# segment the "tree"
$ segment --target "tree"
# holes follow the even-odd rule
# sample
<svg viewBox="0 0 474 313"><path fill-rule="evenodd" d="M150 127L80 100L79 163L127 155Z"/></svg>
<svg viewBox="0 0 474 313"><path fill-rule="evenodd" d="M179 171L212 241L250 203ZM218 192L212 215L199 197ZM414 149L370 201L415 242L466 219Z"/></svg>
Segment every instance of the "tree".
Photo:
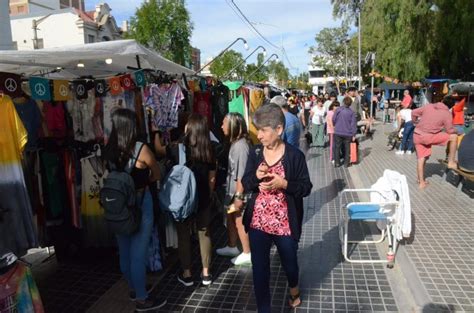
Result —
<svg viewBox="0 0 474 313"><path fill-rule="evenodd" d="M230 74L232 79L233 73L235 73L237 77L242 77L245 71L245 65L243 59L242 54L233 50L227 50L223 55L218 58L210 65L210 72L220 79L225 79L228 74ZM228 73L233 69L239 64L242 64L234 70L232 74Z"/></svg>
<svg viewBox="0 0 474 313"><path fill-rule="evenodd" d="M348 27L342 26L343 27L331 28L324 28L315 36L316 46L310 47L309 53L314 54L313 61L312 59L314 65L322 68L327 71L328 75L337 77L344 74L345 66L345 46L346 44Z"/></svg>
<svg viewBox="0 0 474 313"><path fill-rule="evenodd" d="M304 90L310 92L312 88L311 89L311 85L309 85L309 73L305 72L303 72L296 76L292 77L291 78L290 83L288 87L290 88L294 88L300 90Z"/></svg>
<svg viewBox="0 0 474 313"><path fill-rule="evenodd" d="M264 57L263 53L259 53L257 56L257 63L255 64L248 64L246 67L245 79L250 81L259 82L265 81L268 80L268 71L267 66L263 65L262 67L262 65L264 61Z"/></svg>
<svg viewBox="0 0 474 313"><path fill-rule="evenodd" d="M357 21L357 15L358 11L362 9L363 5L363 0L331 0L331 4L333 5L333 16L336 18L342 18L345 25L349 25L353 21Z"/></svg>
<svg viewBox="0 0 474 313"><path fill-rule="evenodd" d="M268 70L269 78L273 78L280 86L285 87L287 86L288 82L290 76L289 71L282 62L273 60L271 61L270 61L267 68Z"/></svg>
<svg viewBox="0 0 474 313"><path fill-rule="evenodd" d="M126 34L126 38L131 38L144 45L157 51L167 58L179 64L184 65L190 64L191 54L191 50L190 39L192 34L193 26L190 20L189 12L186 9L184 0L150 0L144 2L136 11L134 16L130 19L130 32Z"/></svg>
<svg viewBox="0 0 474 313"><path fill-rule="evenodd" d="M431 75L436 75L468 79L474 67L474 32L472 32L472 23L474 8L474 0L386 0L382 1L374 0L355 1L349 0L332 0L334 16L343 18L346 26L348 19L354 20L360 6L361 12L362 46L362 57L369 51L376 53L375 69L384 75L406 81L415 81ZM367 74L370 68L366 67L363 73ZM437 10L432 10L435 3ZM353 60L349 56L349 64Z"/></svg>

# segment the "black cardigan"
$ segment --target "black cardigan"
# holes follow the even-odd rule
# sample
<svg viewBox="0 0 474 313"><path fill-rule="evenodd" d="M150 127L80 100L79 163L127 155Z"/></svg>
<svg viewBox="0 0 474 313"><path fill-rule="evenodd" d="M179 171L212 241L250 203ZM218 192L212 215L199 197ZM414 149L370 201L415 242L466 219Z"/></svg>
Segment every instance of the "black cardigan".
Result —
<svg viewBox="0 0 474 313"><path fill-rule="evenodd" d="M288 182L287 188L284 192L286 197L288 208L288 216L291 236L298 241L301 235L303 218L303 198L310 194L312 187L304 154L298 149L289 144L285 143L285 152L282 161L285 173L285 178ZM242 179L243 186L246 193L252 193L243 217L243 223L247 232L249 231L256 199L259 193L259 181L256 176L256 171L263 158L263 147L257 144L250 152L246 167L245 173Z"/></svg>

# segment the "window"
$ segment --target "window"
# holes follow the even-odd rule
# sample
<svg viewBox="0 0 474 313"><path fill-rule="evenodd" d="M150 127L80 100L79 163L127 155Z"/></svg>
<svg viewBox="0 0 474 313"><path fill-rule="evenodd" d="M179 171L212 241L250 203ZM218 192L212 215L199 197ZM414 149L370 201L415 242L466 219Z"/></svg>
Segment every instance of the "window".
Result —
<svg viewBox="0 0 474 313"><path fill-rule="evenodd" d="M324 76L326 73L326 71L322 70L310 70L309 73L310 78L317 78L324 77Z"/></svg>
<svg viewBox="0 0 474 313"><path fill-rule="evenodd" d="M90 43L94 43L95 41L95 36L93 35L88 35L88 41L86 42Z"/></svg>
<svg viewBox="0 0 474 313"><path fill-rule="evenodd" d="M21 5L17 6L17 13L22 14L22 13L26 13L26 7L24 5Z"/></svg>

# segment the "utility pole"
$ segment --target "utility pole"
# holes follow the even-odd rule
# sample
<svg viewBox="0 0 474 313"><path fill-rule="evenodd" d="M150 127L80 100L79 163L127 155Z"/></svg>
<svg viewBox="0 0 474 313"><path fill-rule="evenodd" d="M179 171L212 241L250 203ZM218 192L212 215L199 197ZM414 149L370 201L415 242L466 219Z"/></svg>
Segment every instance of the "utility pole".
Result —
<svg viewBox="0 0 474 313"><path fill-rule="evenodd" d="M36 49L34 50L39 49L38 44L38 37L37 35L38 25L50 16L52 14L47 14L47 15L39 19L34 19L32 20L33 38L33 48Z"/></svg>
<svg viewBox="0 0 474 313"><path fill-rule="evenodd" d="M371 89L370 108L370 116L372 119L373 115L373 103L372 99L374 95L374 77L375 57L375 52L372 52L371 55L371 65L372 69L371 82Z"/></svg>
<svg viewBox="0 0 474 313"><path fill-rule="evenodd" d="M346 87L348 87L348 45L349 39L346 39L345 42L345 75Z"/></svg>
<svg viewBox="0 0 474 313"><path fill-rule="evenodd" d="M360 5L359 3L358 12L358 76L359 84L358 89L360 90L362 86L361 66L361 11Z"/></svg>

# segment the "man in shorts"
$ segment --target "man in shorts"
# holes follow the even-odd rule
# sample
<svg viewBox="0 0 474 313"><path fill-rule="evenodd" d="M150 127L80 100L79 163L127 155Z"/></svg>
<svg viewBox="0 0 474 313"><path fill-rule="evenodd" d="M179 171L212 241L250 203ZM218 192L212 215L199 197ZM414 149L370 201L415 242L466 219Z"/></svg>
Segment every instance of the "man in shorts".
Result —
<svg viewBox="0 0 474 313"><path fill-rule="evenodd" d="M414 142L418 160L417 167L417 171L419 187L423 189L428 184L424 178L424 168L426 161L431 156L431 146L436 145L446 146L449 143L448 168L457 168L457 164L455 160L457 145L457 134L456 130L453 126L452 120L452 116L449 110L454 106L455 102L454 97L448 96L441 102L426 105L412 111L412 120L416 126L414 132ZM444 128L445 132L441 132Z"/></svg>

